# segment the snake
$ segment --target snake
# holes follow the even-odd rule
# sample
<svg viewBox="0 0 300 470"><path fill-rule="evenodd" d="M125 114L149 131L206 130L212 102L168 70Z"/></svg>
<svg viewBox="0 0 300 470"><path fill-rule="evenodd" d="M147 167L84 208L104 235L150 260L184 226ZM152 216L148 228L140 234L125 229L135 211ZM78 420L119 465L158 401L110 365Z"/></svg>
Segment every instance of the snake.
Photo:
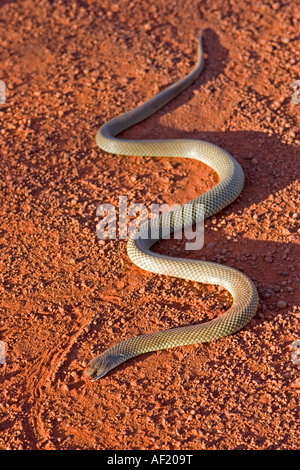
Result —
<svg viewBox="0 0 300 470"><path fill-rule="evenodd" d="M257 310L259 299L257 290L252 280L246 275L229 266L205 260L179 258L154 252L151 248L157 241L163 238L164 228L168 222L171 233L179 230L186 225L184 209L190 214L189 223L196 224L200 222L201 217L205 219L215 214L234 201L240 194L244 185L244 173L242 167L229 153L213 143L194 139L177 139L133 140L116 137L121 132L146 119L178 95L198 78L203 68L204 61L202 30L198 42L198 56L196 64L189 74L168 87L144 103L104 123L96 133L96 143L104 152L127 156L191 158L202 162L214 170L218 176L218 182L212 189L175 209L142 223L127 239L127 253L130 260L141 269L160 275L165 275L205 284L218 285L226 289L232 295L232 303L229 309L220 316L209 321L158 331L129 338L115 344L90 361L85 371L86 376L94 381L105 376L108 372L131 358L150 352L212 341L237 332L251 321ZM153 225L158 229L152 233ZM202 207L202 212L197 209Z"/></svg>

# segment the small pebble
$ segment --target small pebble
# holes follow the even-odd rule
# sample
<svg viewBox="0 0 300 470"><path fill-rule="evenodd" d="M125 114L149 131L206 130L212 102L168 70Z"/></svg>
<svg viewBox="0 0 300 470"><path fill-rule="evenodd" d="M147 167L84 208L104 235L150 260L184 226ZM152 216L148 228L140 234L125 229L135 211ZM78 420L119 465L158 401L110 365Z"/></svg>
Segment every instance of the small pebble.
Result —
<svg viewBox="0 0 300 470"><path fill-rule="evenodd" d="M297 378L291 385L293 388L300 389L300 378Z"/></svg>

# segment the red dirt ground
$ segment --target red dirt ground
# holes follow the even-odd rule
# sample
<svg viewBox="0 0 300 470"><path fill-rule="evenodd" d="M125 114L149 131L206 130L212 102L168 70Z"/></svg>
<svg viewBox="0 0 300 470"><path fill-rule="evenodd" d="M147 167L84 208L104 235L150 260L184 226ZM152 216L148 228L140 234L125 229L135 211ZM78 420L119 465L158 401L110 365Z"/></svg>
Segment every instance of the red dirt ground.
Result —
<svg viewBox="0 0 300 470"><path fill-rule="evenodd" d="M6 85L6 103L0 107L1 177L1 287L0 340L6 344L6 365L0 365L0 449L299 449L299 366L292 359L294 341L300 340L299 313L299 205L297 179L299 175L299 142L297 134L300 105L292 102L292 83L300 78L298 65L299 13L297 1L169 1L122 0L118 2L89 0L64 2L24 0L21 4L11 0L0 0L1 61L0 78ZM96 236L96 207L105 202L117 205L119 195L128 195L128 202L185 202L212 187L218 179L205 165L185 160L118 157L106 154L95 145L95 133L103 122L143 102L190 71L196 58L196 38L203 27L206 62L202 75L190 88L159 112L123 135L133 138L197 138L214 142L233 154L245 169L246 183L240 198L206 223L204 248L198 252L185 251L183 241L163 241L154 248L162 253L213 260L242 270L255 281L261 299L255 318L241 331L218 341L144 355L122 364L105 378L94 383L84 379L83 372L89 360L113 344L131 336L196 322L222 314L230 306L230 298L224 290L147 273L134 266L126 256L126 240L100 241Z"/></svg>

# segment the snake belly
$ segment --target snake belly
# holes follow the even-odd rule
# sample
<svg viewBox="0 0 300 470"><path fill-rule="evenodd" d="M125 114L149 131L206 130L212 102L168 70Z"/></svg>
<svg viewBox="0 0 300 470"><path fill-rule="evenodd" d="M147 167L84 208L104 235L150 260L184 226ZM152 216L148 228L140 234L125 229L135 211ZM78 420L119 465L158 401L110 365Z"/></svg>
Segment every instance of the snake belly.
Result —
<svg viewBox="0 0 300 470"><path fill-rule="evenodd" d="M144 270L159 274L166 275L207 284L220 285L229 291L233 299L231 307L221 316L208 322L150 333L130 338L114 345L92 360L85 371L85 375L96 380L104 376L109 371L128 359L148 352L211 341L236 332L248 323L255 314L258 306L258 293L252 281L244 274L230 267L206 261L171 257L152 252L151 248L162 235L165 213L156 218L160 233L155 239L151 238L150 221L146 222L133 234L129 238L127 244L127 253L133 263ZM238 197L244 185L244 173L238 162L228 153L216 145L203 141L187 139L167 140L126 140L115 137L116 135L150 116L189 86L200 75L204 62L201 32L198 44L198 60L193 70L185 77L143 104L105 123L97 132L96 141L101 149L109 153L130 156L137 156L193 158L202 162L209 166L218 174L219 182L215 187L181 207L189 206L192 210L192 224L197 223L199 215L197 209L201 204L204 209L204 218L210 217L228 205ZM181 210L175 209L168 220L174 233L184 226ZM149 233L148 237L141 236L145 231Z"/></svg>

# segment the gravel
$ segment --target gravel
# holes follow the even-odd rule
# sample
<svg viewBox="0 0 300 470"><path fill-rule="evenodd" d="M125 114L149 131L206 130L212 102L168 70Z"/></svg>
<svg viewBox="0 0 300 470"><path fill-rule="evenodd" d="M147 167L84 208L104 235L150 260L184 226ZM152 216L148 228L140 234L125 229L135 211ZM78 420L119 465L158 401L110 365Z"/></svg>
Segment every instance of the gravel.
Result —
<svg viewBox="0 0 300 470"><path fill-rule="evenodd" d="M0 79L6 83L6 104L0 105L1 224L0 231L1 298L0 339L5 344L6 364L0 364L0 449L233 449L250 450L299 448L299 365L292 360L299 334L299 187L295 176L299 173L299 105L292 103L292 82L298 78L297 45L299 10L297 2L202 2L152 1L39 1L25 0L21 2L0 1L1 62ZM97 129L103 122L138 105L190 71L196 58L196 39L200 29L204 28L205 67L200 78L176 100L143 123L125 132L124 138L196 138L211 141L233 154L245 170L245 187L237 200L206 223L204 248L198 252L186 251L184 241L166 240L157 244L154 251L182 257L214 260L245 272L256 283L261 301L256 317L240 332L217 341L149 354L129 361L98 382L84 381L83 370L90 359L111 345L134 335L195 323L222 315L231 304L231 297L224 289L146 273L131 264L127 257L125 240L99 240L96 235L96 208L102 203L114 204L118 213L119 195L127 195L129 203L183 203L214 187L218 177L205 165L183 159L110 156L99 150L94 140Z"/></svg>

